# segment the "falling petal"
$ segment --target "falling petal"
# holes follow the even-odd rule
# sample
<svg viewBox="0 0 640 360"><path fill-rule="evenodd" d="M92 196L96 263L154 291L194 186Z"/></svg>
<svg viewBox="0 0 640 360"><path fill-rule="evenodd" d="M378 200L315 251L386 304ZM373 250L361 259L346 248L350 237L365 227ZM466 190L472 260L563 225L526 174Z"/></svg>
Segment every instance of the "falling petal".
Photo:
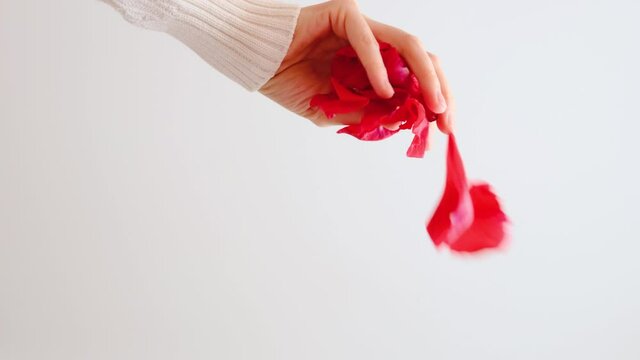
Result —
<svg viewBox="0 0 640 360"><path fill-rule="evenodd" d="M492 248L500 246L506 238L507 232L508 219L502 210L497 197L493 192L488 184L469 185L466 176L463 164L453 135L449 135L449 142L447 154L447 173L445 189L440 202L427 226L427 231L436 245L447 244L451 250L462 252L473 252L488 248Z"/></svg>

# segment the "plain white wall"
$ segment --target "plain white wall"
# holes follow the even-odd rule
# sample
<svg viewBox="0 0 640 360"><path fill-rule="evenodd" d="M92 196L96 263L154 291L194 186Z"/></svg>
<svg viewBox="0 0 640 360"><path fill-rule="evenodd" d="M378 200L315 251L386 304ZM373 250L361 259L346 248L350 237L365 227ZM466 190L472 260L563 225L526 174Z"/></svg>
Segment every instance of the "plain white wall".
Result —
<svg viewBox="0 0 640 360"><path fill-rule="evenodd" d="M443 61L459 101L458 132L460 147L471 176L491 181L503 198L514 223L513 242L507 251L464 257L435 249L422 227L440 195L444 178L444 137L438 136L431 152L422 161L403 157L411 136L404 134L380 143L363 143L314 126L220 76L174 38L129 26L114 10L96 1L0 0L0 359L546 359L640 359L640 233L638 226L640 52L638 45L640 4L635 1L472 1L361 1L366 14L417 34Z"/></svg>

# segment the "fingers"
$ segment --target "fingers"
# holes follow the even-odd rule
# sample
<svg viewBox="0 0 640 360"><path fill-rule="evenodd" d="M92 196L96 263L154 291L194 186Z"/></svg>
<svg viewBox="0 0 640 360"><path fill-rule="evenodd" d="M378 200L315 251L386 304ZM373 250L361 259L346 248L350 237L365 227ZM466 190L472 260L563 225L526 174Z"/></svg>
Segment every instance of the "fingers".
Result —
<svg viewBox="0 0 640 360"><path fill-rule="evenodd" d="M380 52L378 43L369 25L359 10L355 1L335 1L338 6L335 12L335 18L333 22L339 28L333 30L339 35L344 31L344 35L354 49L365 69L373 88L378 95L384 98L390 98L394 92L393 88L389 81L387 72Z"/></svg>
<svg viewBox="0 0 640 360"><path fill-rule="evenodd" d="M348 39L358 56L376 93L383 98L388 98L392 96L394 91L388 79L388 75L381 56L378 43L365 20L359 13L353 17L346 20L346 30Z"/></svg>
<svg viewBox="0 0 640 360"><path fill-rule="evenodd" d="M401 30L375 21L367 18L366 20L375 36L380 40L392 44L406 60L409 67L418 79L426 105L433 112L437 114L444 119L448 118L448 100L452 98L441 68L439 64L434 64L433 58L426 52L420 40L414 36L407 33ZM439 124L439 128L444 132L447 132L451 129L446 125L446 120L442 120Z"/></svg>
<svg viewBox="0 0 640 360"><path fill-rule="evenodd" d="M428 54L435 69L440 84L441 90L446 101L447 105L446 111L438 115L437 124L441 131L447 134L453 132L455 117L455 102L449 85L439 60L436 55L429 53Z"/></svg>
<svg viewBox="0 0 640 360"><path fill-rule="evenodd" d="M445 111L447 106L446 101L442 93L440 83L434 65L421 44L420 41L413 37L409 37L399 50L407 62L409 67L414 73L418 79L423 95L426 104L430 110L437 114L441 114Z"/></svg>
<svg viewBox="0 0 640 360"><path fill-rule="evenodd" d="M331 3L333 7L331 19L331 23L335 34L348 40L358 56L374 89L379 96L386 98L393 96L393 88L389 81L387 72L383 62L378 43L376 39L389 43L397 49L407 62L408 66L418 79L426 106L434 113L438 114L437 121L438 128L443 132L448 134L452 131L455 113L455 102L448 83L438 59L435 55L428 53L418 38L399 29L372 20L361 14L355 0L336 0Z"/></svg>

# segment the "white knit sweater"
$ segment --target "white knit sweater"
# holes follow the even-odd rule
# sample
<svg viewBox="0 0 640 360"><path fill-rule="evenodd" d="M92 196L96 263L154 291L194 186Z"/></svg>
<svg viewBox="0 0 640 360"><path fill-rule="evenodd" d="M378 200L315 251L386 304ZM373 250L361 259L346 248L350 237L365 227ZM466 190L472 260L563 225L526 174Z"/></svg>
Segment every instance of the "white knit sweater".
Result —
<svg viewBox="0 0 640 360"><path fill-rule="evenodd" d="M115 7L130 23L146 28L166 32L184 43L192 49L213 67L250 91L257 90L273 76L279 67L290 45L300 9L299 6L271 0L101 0Z"/></svg>

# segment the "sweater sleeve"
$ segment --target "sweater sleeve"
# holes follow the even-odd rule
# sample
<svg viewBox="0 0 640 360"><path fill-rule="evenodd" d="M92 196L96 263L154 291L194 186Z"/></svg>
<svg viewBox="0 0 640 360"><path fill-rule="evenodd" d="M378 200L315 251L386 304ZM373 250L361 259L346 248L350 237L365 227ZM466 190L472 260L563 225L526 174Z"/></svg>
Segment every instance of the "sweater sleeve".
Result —
<svg viewBox="0 0 640 360"><path fill-rule="evenodd" d="M295 28L300 8L296 5L288 4L272 0L101 0L111 5L122 14L127 21L145 28L168 33L188 46L213 67L248 90L255 91L261 87L275 74L288 50Z"/></svg>

